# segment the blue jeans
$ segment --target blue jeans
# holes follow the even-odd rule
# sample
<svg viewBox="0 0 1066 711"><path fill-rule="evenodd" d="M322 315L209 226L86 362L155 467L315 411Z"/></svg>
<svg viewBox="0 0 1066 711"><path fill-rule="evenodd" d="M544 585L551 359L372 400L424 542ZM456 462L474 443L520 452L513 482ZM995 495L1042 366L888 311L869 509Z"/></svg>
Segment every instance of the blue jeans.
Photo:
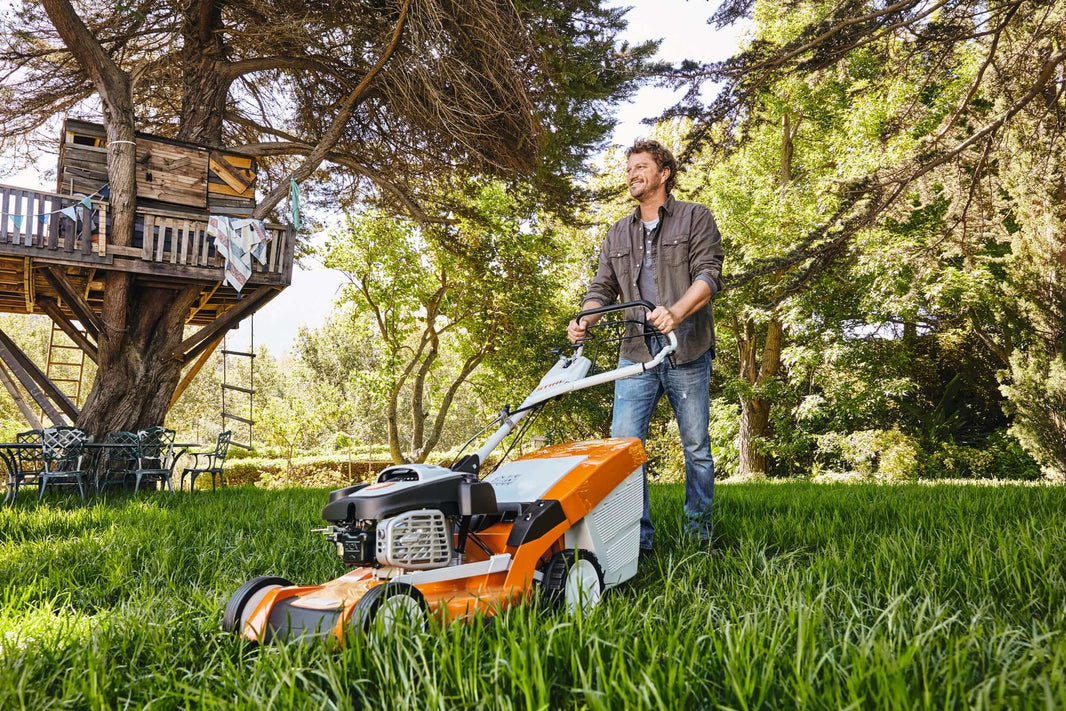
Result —
<svg viewBox="0 0 1066 711"><path fill-rule="evenodd" d="M667 362L639 375L616 381L612 427L612 437L637 437L646 442L650 421L660 397L665 393L677 420L684 452L685 468L685 500L684 509L687 531L700 538L710 540L713 531L711 519L714 482L714 467L709 432L709 394L712 357L709 351L697 360L671 368ZM652 549L654 528L651 521L646 470L644 466L644 502L639 545L643 549ZM618 362L621 367L633 362L623 358Z"/></svg>

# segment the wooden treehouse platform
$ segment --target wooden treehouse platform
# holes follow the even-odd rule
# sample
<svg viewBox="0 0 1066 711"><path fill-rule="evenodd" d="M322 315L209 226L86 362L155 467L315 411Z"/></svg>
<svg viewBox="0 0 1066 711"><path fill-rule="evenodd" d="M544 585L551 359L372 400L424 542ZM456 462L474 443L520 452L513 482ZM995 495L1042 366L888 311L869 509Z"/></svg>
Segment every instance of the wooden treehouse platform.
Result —
<svg viewBox="0 0 1066 711"><path fill-rule="evenodd" d="M296 237L290 226L266 223L265 261L251 260L252 271L240 294L224 281L226 265L207 230L209 217L247 218L254 209L256 162L239 155L142 134L136 135L137 173L136 227L132 245L118 246L110 233L105 134L102 125L67 119L61 136L56 192L0 185L0 313L45 314L91 359L96 361L96 340L107 272L126 272L142 285L174 290L195 285L201 293L185 319L189 326L198 327L172 356L184 363L195 363L178 391L182 391L227 331L256 311L291 283ZM52 422L76 418L78 405L0 331L0 359L10 374L0 367L0 381L18 402L12 375Z"/></svg>

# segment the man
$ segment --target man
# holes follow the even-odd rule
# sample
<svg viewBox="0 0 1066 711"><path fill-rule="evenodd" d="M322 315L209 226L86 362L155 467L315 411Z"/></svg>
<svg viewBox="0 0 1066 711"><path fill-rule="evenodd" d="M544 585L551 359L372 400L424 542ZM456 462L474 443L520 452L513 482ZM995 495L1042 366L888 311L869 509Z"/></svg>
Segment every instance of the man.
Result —
<svg viewBox="0 0 1066 711"><path fill-rule="evenodd" d="M637 141L626 151L628 188L638 207L609 230L602 246L597 272L583 301L583 310L609 304L620 297L622 301L646 300L657 306L652 312L626 314L629 319L649 322L664 334L676 331L678 342L675 368L666 362L640 375L616 381L612 433L613 437L639 437L646 442L650 420L661 395L666 395L676 417L684 450L686 483L685 510L687 530L709 544L712 533L711 513L713 500L714 468L709 435L709 386L714 347L714 331L711 298L722 288L720 279L723 256L720 233L709 210L702 205L677 201L671 194L676 181L676 161L670 151L654 140ZM623 341L620 365L649 361L662 345L657 339L639 337L644 331L639 324L628 324L625 335L638 337ZM652 553L654 528L650 519L647 479L645 470L643 514L639 541L642 557ZM569 323L568 336L572 343L586 337L587 327L599 320L599 314Z"/></svg>

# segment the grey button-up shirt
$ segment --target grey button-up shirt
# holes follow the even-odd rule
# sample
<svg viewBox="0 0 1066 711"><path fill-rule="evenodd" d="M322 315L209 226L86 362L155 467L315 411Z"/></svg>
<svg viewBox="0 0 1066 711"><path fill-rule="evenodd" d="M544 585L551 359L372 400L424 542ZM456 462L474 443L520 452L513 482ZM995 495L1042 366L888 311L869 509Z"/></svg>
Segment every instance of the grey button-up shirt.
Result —
<svg viewBox="0 0 1066 711"><path fill-rule="evenodd" d="M709 210L703 205L678 201L670 195L659 211L660 221L652 247L653 271L660 305L673 306L696 280L706 281L711 288L712 298L721 288L721 270L724 257L719 230ZM639 206L630 215L617 222L607 233L600 252L598 269L583 300L610 304L620 297L622 302L640 300L638 281L645 245ZM713 352L715 342L712 301L684 320L676 329L679 345L676 357L679 364L697 359L709 349ZM643 339L640 326L632 323L626 326L626 336L635 336L623 342L621 356L632 361L647 362L652 357ZM644 322L643 309L626 314L627 319Z"/></svg>

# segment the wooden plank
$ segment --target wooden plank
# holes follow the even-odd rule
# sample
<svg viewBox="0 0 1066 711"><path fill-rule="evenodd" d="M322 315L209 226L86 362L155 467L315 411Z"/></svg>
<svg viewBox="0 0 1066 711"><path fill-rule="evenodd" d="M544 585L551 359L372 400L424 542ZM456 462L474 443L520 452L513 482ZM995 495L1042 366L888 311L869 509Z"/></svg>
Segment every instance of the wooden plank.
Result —
<svg viewBox="0 0 1066 711"><path fill-rule="evenodd" d="M49 219L49 232L48 241L49 249L54 251L59 249L60 226L64 216L58 210L63 206L58 198L50 197L49 202L50 211L52 212Z"/></svg>
<svg viewBox="0 0 1066 711"><path fill-rule="evenodd" d="M196 223L185 220L182 224L181 240L180 245L180 263L184 265L187 261L188 248L190 243L190 232L194 230Z"/></svg>
<svg viewBox="0 0 1066 711"><path fill-rule="evenodd" d="M154 215L146 213L143 220L143 230L142 259L151 261L154 247Z"/></svg>
<svg viewBox="0 0 1066 711"><path fill-rule="evenodd" d="M41 308L94 363L98 362L97 348L65 315L57 302L50 298L42 298L37 301Z"/></svg>
<svg viewBox="0 0 1066 711"><path fill-rule="evenodd" d="M45 374L32 362L4 332L0 329L0 350L4 363L27 392L50 419L57 424L66 424L64 418L52 401L73 421L77 418L78 410L65 394L49 380Z"/></svg>
<svg viewBox="0 0 1066 711"><path fill-rule="evenodd" d="M35 299L36 299L31 259L27 256L23 261L23 271L22 275L23 281L23 288L25 299L25 305L28 312L33 312L35 305Z"/></svg>
<svg viewBox="0 0 1066 711"><path fill-rule="evenodd" d="M168 356L186 361L190 360L207 347L208 342L221 333L224 333L238 324L244 317L253 313L272 299L280 291L272 287L263 286L256 289L252 294L248 295L213 321L213 322L179 344Z"/></svg>
<svg viewBox="0 0 1066 711"><path fill-rule="evenodd" d="M290 224L285 230L285 236L284 241L285 249L281 256L282 262L282 270L281 274L282 282L287 285L291 284L294 259L296 237L296 233Z"/></svg>
<svg viewBox="0 0 1066 711"><path fill-rule="evenodd" d="M48 266L40 271L51 287L56 290L88 334L94 340L99 340L99 332L103 329L99 318L91 307L69 281L63 269L55 266Z"/></svg>
<svg viewBox="0 0 1066 711"><path fill-rule="evenodd" d="M108 203L100 203L100 214L99 237L97 253L101 256L107 255L107 245L108 235L107 231L108 217L107 215Z"/></svg>
<svg viewBox="0 0 1066 711"><path fill-rule="evenodd" d="M159 222L159 232L156 244L155 257L155 261L159 262L163 261L164 250L166 239L166 234L168 227L171 223L171 219L166 219Z"/></svg>
<svg viewBox="0 0 1066 711"><path fill-rule="evenodd" d="M26 247L12 245L0 244L0 256L32 257L37 263L81 267L90 266L100 268L105 268L113 266L114 260L111 256L103 257L93 254L85 255L75 252L69 254L63 251L52 252L32 250Z"/></svg>
<svg viewBox="0 0 1066 711"><path fill-rule="evenodd" d="M10 234L8 229L9 221L9 215L8 206L11 196L11 192L10 188L3 186L0 190L0 244L6 244L10 242Z"/></svg>
<svg viewBox="0 0 1066 711"><path fill-rule="evenodd" d="M95 137L106 138L106 132L103 125L75 118L67 118L64 123L64 131L68 133L85 135Z"/></svg>
<svg viewBox="0 0 1066 711"><path fill-rule="evenodd" d="M27 193L25 190L19 190L13 195L15 197L12 214L17 216L24 221L21 226L17 226L14 231L14 244L29 246L24 237L26 229L24 204Z"/></svg>
<svg viewBox="0 0 1066 711"><path fill-rule="evenodd" d="M18 389L13 378L5 367L0 362L0 380L9 394L15 402L31 429L42 429L42 425L35 412L29 405Z"/></svg>
<svg viewBox="0 0 1066 711"><path fill-rule="evenodd" d="M173 203L206 209L206 186L209 160L207 151L189 146L175 145L139 136L137 140L137 170L138 196Z"/></svg>
<svg viewBox="0 0 1066 711"><path fill-rule="evenodd" d="M196 376L208 361L213 353L224 338L224 334L219 336L214 340L209 343L183 378L176 389L171 401L170 406L172 409Z"/></svg>
<svg viewBox="0 0 1066 711"><path fill-rule="evenodd" d="M230 163L225 156L217 152L211 152L209 166L211 171L221 178L225 184L238 194L245 194L251 187L254 177L248 169L243 170Z"/></svg>
<svg viewBox="0 0 1066 711"><path fill-rule="evenodd" d="M82 215L80 237L81 252L87 254L91 251L92 209L83 206L81 210L81 217Z"/></svg>
<svg viewBox="0 0 1066 711"><path fill-rule="evenodd" d="M213 177L209 177L208 184L208 200L211 201L221 198L226 199L237 199L248 200L254 202L254 188L250 187L245 190L241 191L234 190L224 182Z"/></svg>
<svg viewBox="0 0 1066 711"><path fill-rule="evenodd" d="M284 250L284 232L271 232L272 238L270 245L271 255L270 253L269 271L273 272L277 272L279 258L279 254Z"/></svg>
<svg viewBox="0 0 1066 711"><path fill-rule="evenodd" d="M203 231L200 234L198 240L199 257L198 261L201 266L205 266L208 264L210 241L207 231L206 224Z"/></svg>

